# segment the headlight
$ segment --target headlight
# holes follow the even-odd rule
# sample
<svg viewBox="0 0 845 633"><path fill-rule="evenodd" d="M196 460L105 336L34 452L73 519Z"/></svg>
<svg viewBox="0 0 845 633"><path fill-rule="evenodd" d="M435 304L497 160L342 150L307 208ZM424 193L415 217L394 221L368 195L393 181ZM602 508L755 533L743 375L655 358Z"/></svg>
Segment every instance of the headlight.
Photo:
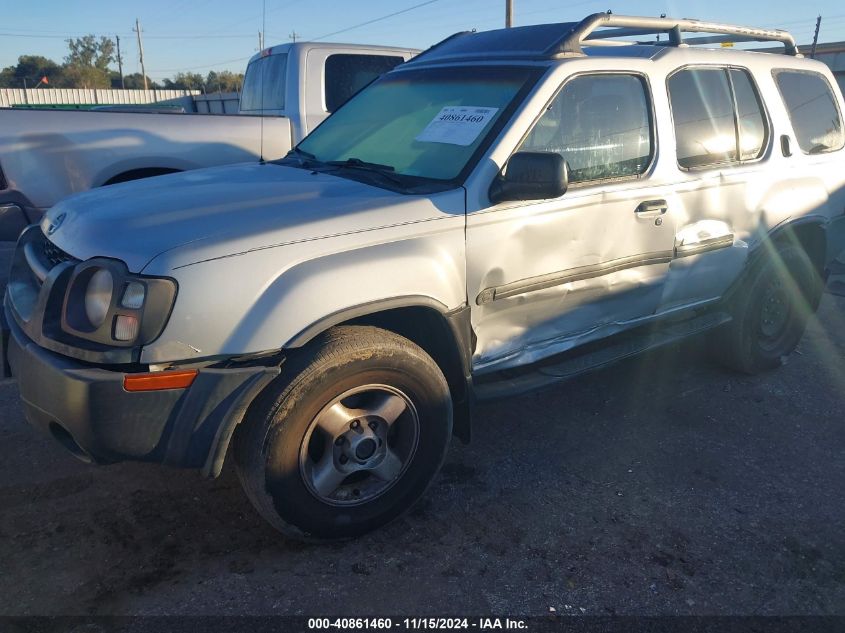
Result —
<svg viewBox="0 0 845 633"><path fill-rule="evenodd" d="M74 268L67 283L61 314L61 331L78 339L83 339L102 345L122 347L134 347L151 342L161 334L168 319L174 303L177 289L175 281L171 279L136 275L129 272L124 264L116 260L97 258L78 263Z"/></svg>
<svg viewBox="0 0 845 633"><path fill-rule="evenodd" d="M121 306L125 308L134 309L139 309L143 307L146 295L146 287L142 283L135 281L128 283L125 287L121 301Z"/></svg>
<svg viewBox="0 0 845 633"><path fill-rule="evenodd" d="M84 297L84 309L89 322L95 329L100 327L104 322L110 308L114 289L114 280L112 275L107 269L98 269L90 278L88 282Z"/></svg>

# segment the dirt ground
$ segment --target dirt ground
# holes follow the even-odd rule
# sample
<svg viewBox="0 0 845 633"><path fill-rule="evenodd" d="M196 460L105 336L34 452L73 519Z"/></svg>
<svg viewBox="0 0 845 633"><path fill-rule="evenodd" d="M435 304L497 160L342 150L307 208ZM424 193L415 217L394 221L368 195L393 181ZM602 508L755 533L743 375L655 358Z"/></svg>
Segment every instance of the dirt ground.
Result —
<svg viewBox="0 0 845 633"><path fill-rule="evenodd" d="M24 423L14 381L0 381L0 615L112 614L298 614L302 615L547 614L551 606L563 614L845 614L845 297L829 294L800 348L783 369L756 378L727 373L705 359L706 338L649 355L539 393L479 408L473 444L454 443L445 468L427 495L407 517L367 537L341 544L309 545L284 540L259 518L242 494L230 463L219 480L206 482L193 473L134 463L96 468L80 463Z"/></svg>

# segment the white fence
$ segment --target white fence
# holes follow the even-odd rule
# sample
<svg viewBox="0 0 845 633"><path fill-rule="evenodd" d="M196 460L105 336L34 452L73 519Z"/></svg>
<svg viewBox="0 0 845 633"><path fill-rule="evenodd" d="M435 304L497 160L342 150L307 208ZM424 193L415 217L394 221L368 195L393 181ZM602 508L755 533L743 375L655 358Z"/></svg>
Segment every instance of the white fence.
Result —
<svg viewBox="0 0 845 633"><path fill-rule="evenodd" d="M238 113L240 96L236 91L229 93L216 93L197 95L193 96L195 111L199 113L224 114L234 114Z"/></svg>
<svg viewBox="0 0 845 633"><path fill-rule="evenodd" d="M73 104L95 105L110 104L136 104L140 105L166 101L175 102L185 106L187 110L192 110L192 97L201 94L196 90L132 90L110 89L68 89L46 88L23 89L3 88L0 92L0 107L10 107L14 105L43 105L47 106Z"/></svg>

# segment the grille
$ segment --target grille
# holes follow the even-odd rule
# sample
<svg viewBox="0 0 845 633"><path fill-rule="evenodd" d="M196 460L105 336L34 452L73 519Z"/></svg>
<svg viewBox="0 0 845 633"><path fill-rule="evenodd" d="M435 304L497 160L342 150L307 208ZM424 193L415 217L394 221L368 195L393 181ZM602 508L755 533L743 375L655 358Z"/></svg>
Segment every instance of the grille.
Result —
<svg viewBox="0 0 845 633"><path fill-rule="evenodd" d="M77 261L76 259L45 239L43 243L43 253L45 261L49 264L50 269L64 262L71 261Z"/></svg>

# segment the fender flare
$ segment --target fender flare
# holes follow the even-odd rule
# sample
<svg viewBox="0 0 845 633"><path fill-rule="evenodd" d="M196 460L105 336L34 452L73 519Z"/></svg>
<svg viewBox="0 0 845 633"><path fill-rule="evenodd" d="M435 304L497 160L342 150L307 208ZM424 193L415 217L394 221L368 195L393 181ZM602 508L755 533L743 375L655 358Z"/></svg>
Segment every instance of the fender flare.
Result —
<svg viewBox="0 0 845 633"><path fill-rule="evenodd" d="M792 219L787 219L769 230L766 234L759 237L750 249L746 269L757 261L765 253L765 243L773 243L785 238L797 227L810 226L815 226L819 228L826 237L828 227L830 223L830 219L825 216L815 214Z"/></svg>
<svg viewBox="0 0 845 633"><path fill-rule="evenodd" d="M470 307L466 304L450 310L446 305L431 297L420 295L412 295L372 301L348 307L323 317L302 330L282 346L282 350L301 348L321 333L337 325L351 321L372 317L394 310L412 308L422 308L436 312L448 328L446 335L452 337L446 348L453 350L455 354L445 362L439 362L450 385L454 410L454 434L465 443L470 442L472 417L475 405L472 372L472 357L475 340L470 321Z"/></svg>
<svg viewBox="0 0 845 633"><path fill-rule="evenodd" d="M449 311L446 305L435 299L421 294L402 297L397 297L372 301L354 306L347 307L323 317L308 326L295 335L282 346L282 348L301 348L318 335L331 327L335 326L350 320L390 310L401 308L423 307L433 309L445 316Z"/></svg>
<svg viewBox="0 0 845 633"><path fill-rule="evenodd" d="M747 274L760 260L766 254L766 244L772 244L779 240L787 237L790 231L797 227L814 225L820 228L825 235L830 221L827 217L818 215L812 215L785 220L769 230L764 234L762 232L757 234L757 238L749 246L749 253L741 272L724 294L722 302L730 302L735 294L741 289Z"/></svg>

